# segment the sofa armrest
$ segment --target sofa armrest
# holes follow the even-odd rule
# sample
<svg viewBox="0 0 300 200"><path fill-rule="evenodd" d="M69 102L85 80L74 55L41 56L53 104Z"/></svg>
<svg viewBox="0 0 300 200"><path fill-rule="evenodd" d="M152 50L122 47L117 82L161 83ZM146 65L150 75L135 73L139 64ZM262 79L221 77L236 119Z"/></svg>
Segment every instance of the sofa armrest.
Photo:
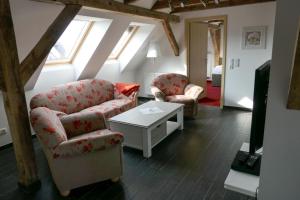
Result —
<svg viewBox="0 0 300 200"><path fill-rule="evenodd" d="M60 144L65 141L67 141L67 138L65 130L59 118L56 114L57 113L45 107L39 107L34 109L30 112L30 118L31 124L39 139L44 146L51 150L55 148Z"/></svg>
<svg viewBox="0 0 300 200"><path fill-rule="evenodd" d="M159 88L155 86L151 86L151 91L157 101L165 101L165 95Z"/></svg>
<svg viewBox="0 0 300 200"><path fill-rule="evenodd" d="M72 138L67 141L62 142L54 151L53 158L64 158L74 156L78 156L84 154L93 152L98 151L102 151L116 146L117 145L121 144L123 141L123 134L118 132L113 132L107 129L97 131L93 132Z"/></svg>
<svg viewBox="0 0 300 200"><path fill-rule="evenodd" d="M203 92L204 91L202 87L192 84L188 84L185 89L184 92L185 95L193 99L195 100L193 101L197 101L198 100L200 96Z"/></svg>

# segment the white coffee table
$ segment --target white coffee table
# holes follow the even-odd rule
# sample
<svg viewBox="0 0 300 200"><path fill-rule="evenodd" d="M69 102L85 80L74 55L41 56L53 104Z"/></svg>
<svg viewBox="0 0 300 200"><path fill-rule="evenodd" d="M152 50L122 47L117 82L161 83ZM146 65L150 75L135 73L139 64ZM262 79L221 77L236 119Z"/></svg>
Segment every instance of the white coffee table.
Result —
<svg viewBox="0 0 300 200"><path fill-rule="evenodd" d="M182 104L163 102L154 101L150 101L146 103L136 107L130 110L113 117L108 120L111 131L118 131L124 134L124 145L134 148L142 150L144 157L149 158L152 154L152 148L177 129L183 130L184 126L183 114L184 110L184 105ZM174 116L177 115L177 122L167 121Z"/></svg>

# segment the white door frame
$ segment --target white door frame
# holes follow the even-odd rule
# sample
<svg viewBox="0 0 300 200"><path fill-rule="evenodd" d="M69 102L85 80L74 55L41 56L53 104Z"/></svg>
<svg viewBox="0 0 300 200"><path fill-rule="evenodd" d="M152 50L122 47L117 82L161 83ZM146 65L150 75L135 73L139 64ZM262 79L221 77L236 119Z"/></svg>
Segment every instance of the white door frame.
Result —
<svg viewBox="0 0 300 200"><path fill-rule="evenodd" d="M201 22L211 20L220 20L224 21L223 41L223 53L222 66L223 64L222 71L221 89L220 108L223 108L224 104L225 81L226 64L227 50L227 19L228 19L227 15L222 15L220 16L211 16L205 17L191 18L185 19L185 34L186 42L185 40L186 47L186 51L187 51L186 55L187 75L189 78L189 67L190 63L189 56L189 50L190 30L190 24L193 22Z"/></svg>

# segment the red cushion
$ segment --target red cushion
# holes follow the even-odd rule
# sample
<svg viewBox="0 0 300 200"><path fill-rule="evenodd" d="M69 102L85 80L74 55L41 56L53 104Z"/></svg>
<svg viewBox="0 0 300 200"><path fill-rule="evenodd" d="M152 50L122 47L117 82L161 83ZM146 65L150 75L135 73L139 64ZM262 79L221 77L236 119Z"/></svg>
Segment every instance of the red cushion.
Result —
<svg viewBox="0 0 300 200"><path fill-rule="evenodd" d="M140 86L139 84L133 83L115 83L115 86L118 91L123 94L127 96L129 96L134 92L138 91Z"/></svg>

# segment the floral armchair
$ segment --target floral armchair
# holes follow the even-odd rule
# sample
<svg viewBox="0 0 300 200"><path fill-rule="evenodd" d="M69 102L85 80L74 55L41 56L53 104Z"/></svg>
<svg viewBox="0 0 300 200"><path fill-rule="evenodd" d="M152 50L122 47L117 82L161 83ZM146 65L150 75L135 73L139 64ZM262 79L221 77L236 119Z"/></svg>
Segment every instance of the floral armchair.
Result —
<svg viewBox="0 0 300 200"><path fill-rule="evenodd" d="M67 196L71 189L97 182L110 179L116 182L122 174L122 147L123 137L122 133L114 132L110 131L106 126L106 119L110 117L125 111L135 106L136 102L135 98L136 94L128 97L116 92L112 83L102 80L83 80L56 87L48 92L39 94L32 98L30 103L31 109L30 116L31 124L46 155L54 182L62 195Z"/></svg>
<svg viewBox="0 0 300 200"><path fill-rule="evenodd" d="M179 74L171 73L169 74L164 74L159 76L154 79L152 83L151 88L152 93L157 101L164 101L177 103L181 103L185 105L184 110L184 115L188 117L193 117L197 115L198 110L198 106L197 106L200 95L203 93L203 88L194 84L190 84L186 76Z"/></svg>

